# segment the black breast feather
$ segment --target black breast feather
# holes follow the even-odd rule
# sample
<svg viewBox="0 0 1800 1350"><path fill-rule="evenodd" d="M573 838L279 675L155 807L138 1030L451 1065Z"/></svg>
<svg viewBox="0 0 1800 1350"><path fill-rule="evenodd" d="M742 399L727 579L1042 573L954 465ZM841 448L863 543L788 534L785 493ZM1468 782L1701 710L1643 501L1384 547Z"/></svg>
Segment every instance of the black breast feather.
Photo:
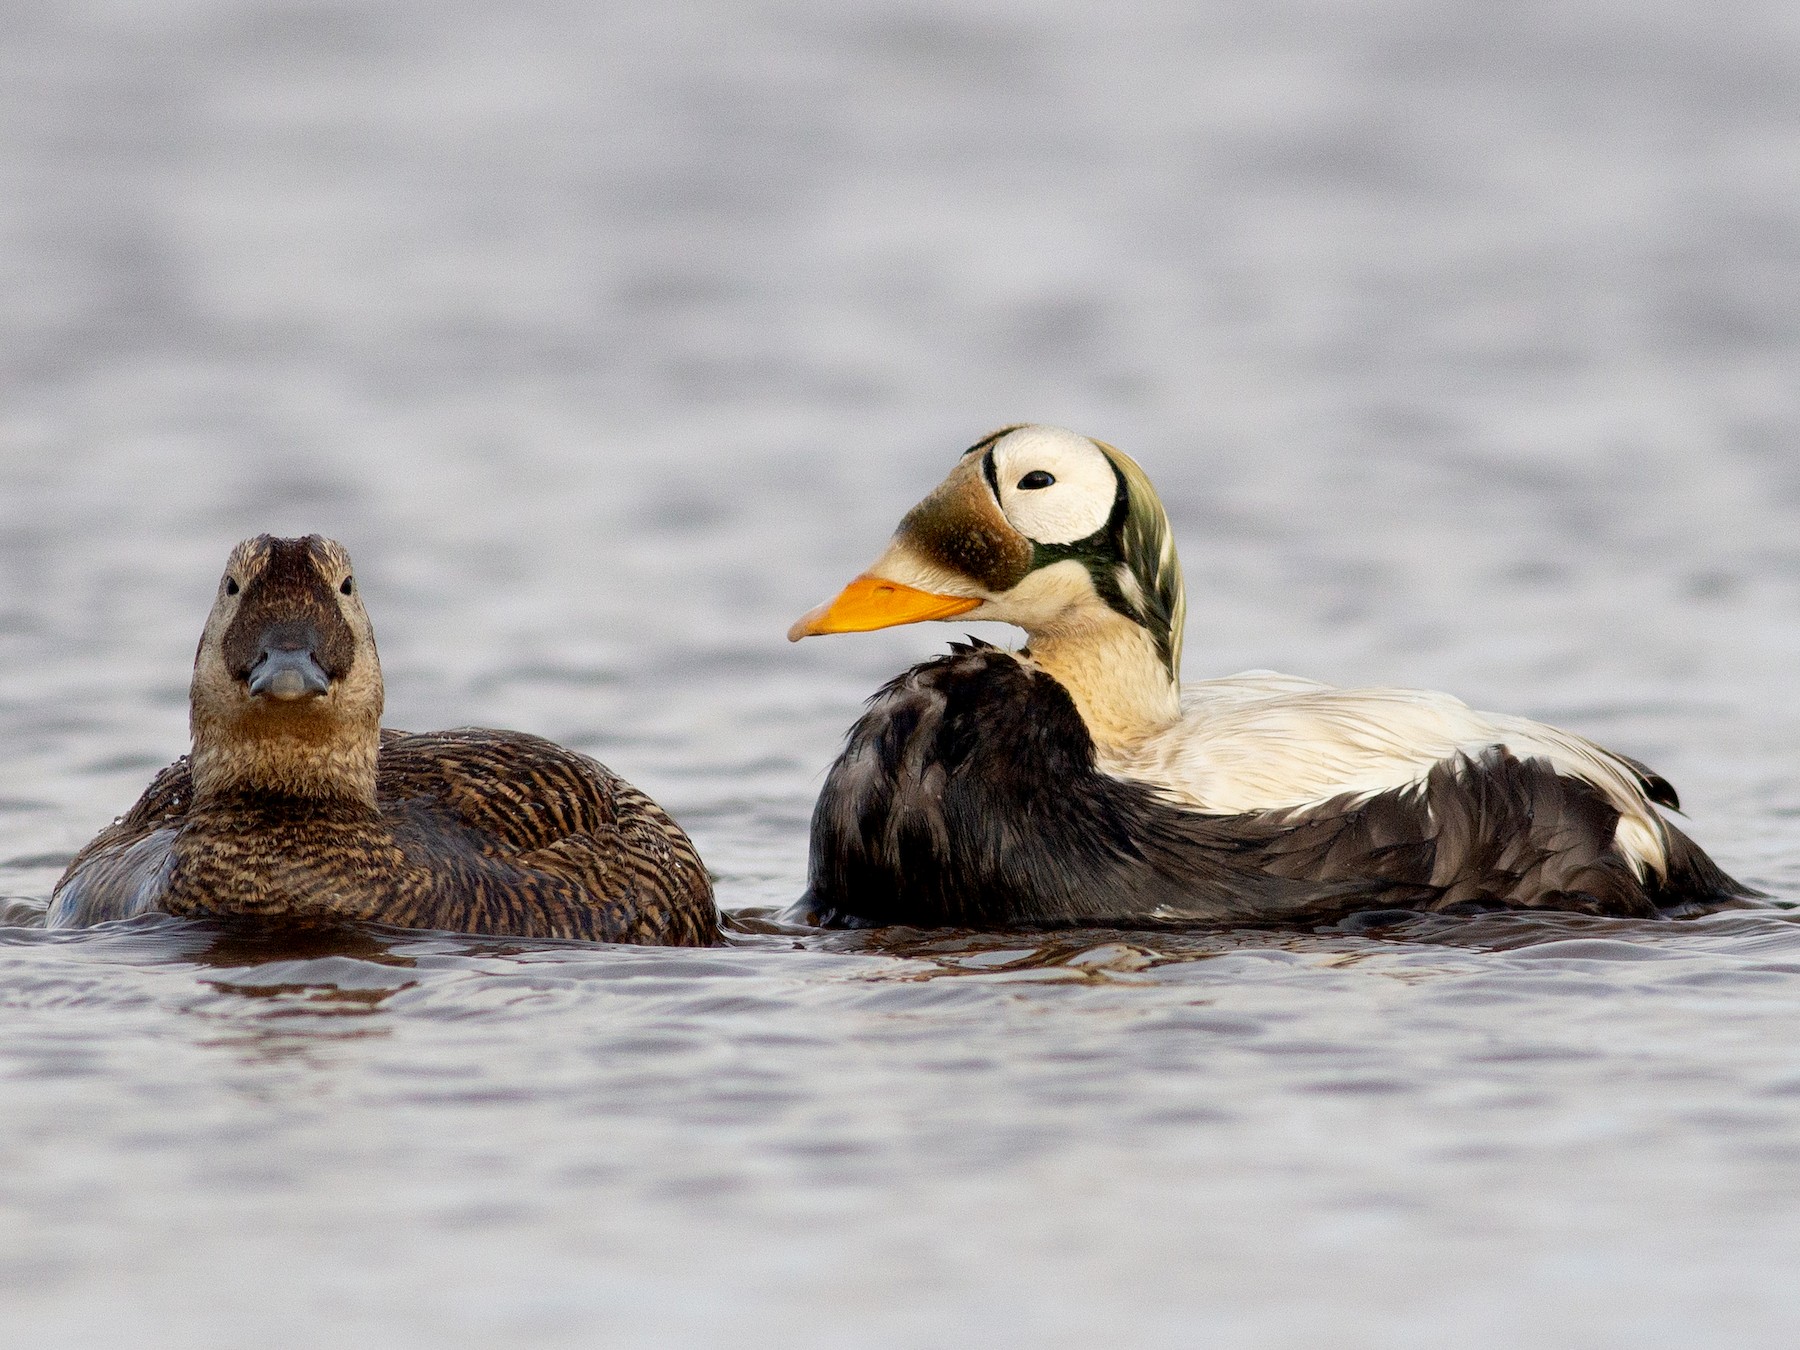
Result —
<svg viewBox="0 0 1800 1350"><path fill-rule="evenodd" d="M1654 915L1666 907L1747 895L1673 828L1670 877L1647 888L1612 844L1618 813L1597 789L1536 759L1520 760L1501 747L1438 764L1422 785L1366 797L1344 797L1294 811L1215 816L1170 803L1149 785L1098 772L1090 736L1062 685L1007 653L978 642L906 672L875 695L828 776L813 817L809 888L800 910L825 924L952 926L1183 923L1314 923L1361 909L1547 908L1601 914Z"/></svg>

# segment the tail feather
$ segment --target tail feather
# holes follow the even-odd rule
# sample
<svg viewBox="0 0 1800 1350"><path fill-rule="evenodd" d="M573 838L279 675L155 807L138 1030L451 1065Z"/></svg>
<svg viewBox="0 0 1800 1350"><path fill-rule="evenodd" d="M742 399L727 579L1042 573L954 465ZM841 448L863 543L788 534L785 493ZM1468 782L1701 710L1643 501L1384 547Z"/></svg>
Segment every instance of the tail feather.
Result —
<svg viewBox="0 0 1800 1350"><path fill-rule="evenodd" d="M1676 914L1723 908L1752 907L1756 902L1769 899L1767 894L1746 885L1726 873L1697 845L1674 825L1666 825L1668 844L1668 863L1666 876L1659 881L1651 879L1650 896L1661 912Z"/></svg>

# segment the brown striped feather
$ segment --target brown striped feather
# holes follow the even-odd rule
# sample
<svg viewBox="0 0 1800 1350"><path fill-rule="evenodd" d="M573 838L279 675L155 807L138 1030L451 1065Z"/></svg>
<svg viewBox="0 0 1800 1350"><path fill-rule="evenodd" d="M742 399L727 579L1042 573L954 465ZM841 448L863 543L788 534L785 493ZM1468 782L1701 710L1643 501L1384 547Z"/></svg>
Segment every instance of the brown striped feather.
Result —
<svg viewBox="0 0 1800 1350"><path fill-rule="evenodd" d="M354 920L491 935L684 945L716 943L718 926L709 877L688 836L655 802L587 756L524 733L469 729L429 734L383 731L377 775L378 810L240 793L195 807L185 758L162 771L132 810L83 849L57 885L49 919L53 926L82 926L147 912L325 921Z"/></svg>

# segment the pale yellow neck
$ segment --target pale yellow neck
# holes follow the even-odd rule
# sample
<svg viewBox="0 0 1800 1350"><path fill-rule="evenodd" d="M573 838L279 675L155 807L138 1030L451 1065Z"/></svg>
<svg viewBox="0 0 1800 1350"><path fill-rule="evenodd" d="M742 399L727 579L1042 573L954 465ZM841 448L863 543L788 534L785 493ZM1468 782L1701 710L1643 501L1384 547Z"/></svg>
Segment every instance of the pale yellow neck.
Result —
<svg viewBox="0 0 1800 1350"><path fill-rule="evenodd" d="M195 718L190 766L197 801L234 792L266 793L375 806L380 736L378 717L351 727L323 719L246 719L229 728Z"/></svg>
<svg viewBox="0 0 1800 1350"><path fill-rule="evenodd" d="M1108 609L1031 633L1028 650L1034 661L1067 689L1097 746L1103 750L1129 747L1174 723L1180 716L1180 687L1163 663L1152 638L1142 626Z"/></svg>

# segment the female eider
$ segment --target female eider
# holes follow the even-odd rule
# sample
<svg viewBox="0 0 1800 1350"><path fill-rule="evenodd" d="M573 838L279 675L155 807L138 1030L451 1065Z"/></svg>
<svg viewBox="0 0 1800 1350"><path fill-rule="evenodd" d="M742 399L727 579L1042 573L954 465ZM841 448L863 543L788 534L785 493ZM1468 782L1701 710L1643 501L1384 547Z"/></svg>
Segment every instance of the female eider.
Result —
<svg viewBox="0 0 1800 1350"><path fill-rule="evenodd" d="M940 487L910 511L882 556L837 597L796 622L789 639L936 619L1002 620L1025 628L1029 646L1015 653L977 642L910 669L876 694L829 774L813 815L809 889L799 911L819 924L1004 926L1015 924L1310 922L1362 909L1469 910L1519 907L1641 917L1751 897L1657 811L1678 804L1671 786L1638 763L1543 723L1473 711L1446 693L1345 688L1260 671L1181 686L1184 585L1164 509L1140 466L1112 447L1059 428L1019 424L976 443Z"/></svg>
<svg viewBox="0 0 1800 1350"><path fill-rule="evenodd" d="M265 535L239 544L230 557L197 652L191 691L191 754L160 773L133 809L83 849L57 884L46 921L53 927L83 926L150 912L300 922L360 921L479 934L681 945L710 945L719 934L709 879L688 837L655 803L587 757L525 733L472 729L419 735L382 730L383 685L373 633L344 548L318 536L284 540Z"/></svg>

